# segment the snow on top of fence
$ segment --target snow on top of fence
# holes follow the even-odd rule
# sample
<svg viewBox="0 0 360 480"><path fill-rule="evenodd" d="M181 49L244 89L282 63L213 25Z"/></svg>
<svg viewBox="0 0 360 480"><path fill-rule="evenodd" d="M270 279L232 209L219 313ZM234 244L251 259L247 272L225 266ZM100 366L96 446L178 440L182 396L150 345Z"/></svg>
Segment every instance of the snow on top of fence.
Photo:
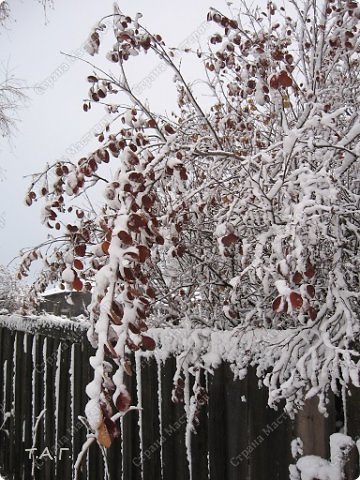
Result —
<svg viewBox="0 0 360 480"><path fill-rule="evenodd" d="M258 328L250 331L241 331L237 329L229 330L216 330L209 328L150 328L146 333L156 341L156 349L152 351L141 352L141 357L154 357L163 362L170 356L176 356L178 362L183 368L201 364L202 367L211 372L223 362L229 363L236 377L245 378L250 355L256 358L256 351L260 352L264 343L271 344L279 344L289 336L289 332L285 331L266 330Z"/></svg>
<svg viewBox="0 0 360 480"><path fill-rule="evenodd" d="M11 315L0 315L0 327L5 327L11 330L24 332L32 334L40 333L51 336L62 336L67 337L73 333L75 337L79 337L86 332L89 327L87 320L80 320L81 316L73 320L72 319L64 318L49 314L43 314L39 316L22 316L13 314Z"/></svg>
<svg viewBox="0 0 360 480"><path fill-rule="evenodd" d="M176 328L172 327L162 328L149 328L147 334L155 340L157 348L153 351L148 350L140 353L144 357L156 357L159 361L164 361L171 356L181 356L183 364L194 365L199 359L207 370L213 370L223 361L227 361L234 366L234 373L240 377L246 375L246 352L254 351L254 347L264 342L270 343L281 342L287 335L286 331L281 331L258 329L240 333L238 329L222 331L209 328ZM77 339L86 334L89 327L89 322L81 316L73 319L64 318L49 314L42 314L38 316L0 315L0 326L16 331L21 331L32 334L40 334L52 336L58 336L68 338L73 333Z"/></svg>

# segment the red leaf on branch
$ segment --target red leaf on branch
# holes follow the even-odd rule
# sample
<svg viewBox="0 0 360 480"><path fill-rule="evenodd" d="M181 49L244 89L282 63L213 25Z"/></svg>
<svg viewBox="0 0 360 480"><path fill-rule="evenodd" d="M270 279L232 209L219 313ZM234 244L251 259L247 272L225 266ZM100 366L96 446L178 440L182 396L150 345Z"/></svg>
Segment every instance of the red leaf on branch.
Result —
<svg viewBox="0 0 360 480"><path fill-rule="evenodd" d="M146 336L142 336L141 342L140 345L144 350L148 350L152 351L156 348L156 344L154 340L150 337Z"/></svg>
<svg viewBox="0 0 360 480"><path fill-rule="evenodd" d="M297 285L301 283L303 279L303 277L301 273L297 271L298 272L294 272L296 273L294 274L292 279L293 283L297 284Z"/></svg>
<svg viewBox="0 0 360 480"><path fill-rule="evenodd" d="M315 269L313 265L311 264L310 260L307 260L306 269L306 271L304 273L306 277L311 278L315 275Z"/></svg>
<svg viewBox="0 0 360 480"><path fill-rule="evenodd" d="M303 300L301 295L295 292L291 292L289 296L290 301L293 308L297 309L301 308L303 304Z"/></svg>
<svg viewBox="0 0 360 480"><path fill-rule="evenodd" d="M124 412L128 410L131 402L131 397L128 391L124 388L120 391L120 392L115 401L115 405L118 411L120 412Z"/></svg>
<svg viewBox="0 0 360 480"><path fill-rule="evenodd" d="M315 321L317 317L318 312L317 311L315 308L311 307L310 306L307 312L311 320Z"/></svg>
<svg viewBox="0 0 360 480"><path fill-rule="evenodd" d="M76 277L72 284L73 288L77 291L81 291L83 287L83 284L81 280L77 277Z"/></svg>
<svg viewBox="0 0 360 480"><path fill-rule="evenodd" d="M151 196L147 195L144 195L142 198L142 204L145 209L148 210L151 208L154 202L154 201Z"/></svg>
<svg viewBox="0 0 360 480"><path fill-rule="evenodd" d="M149 249L146 246L142 245L138 245L137 248L139 252L139 258L140 262L144 263L147 259L151 257L151 253Z"/></svg>
<svg viewBox="0 0 360 480"><path fill-rule="evenodd" d="M166 132L166 133L170 134L174 134L175 132L174 128L169 124L166 124L164 128Z"/></svg>
<svg viewBox="0 0 360 480"><path fill-rule="evenodd" d="M111 439L112 440L120 436L120 429L118 425L113 420L109 418L105 418L104 421L105 426Z"/></svg>
<svg viewBox="0 0 360 480"><path fill-rule="evenodd" d="M180 178L185 181L186 179L187 181L188 177L187 172L185 167L181 167L179 172L180 174Z"/></svg>
<svg viewBox="0 0 360 480"><path fill-rule="evenodd" d="M277 79L279 84L279 86L286 87L284 88L291 87L293 83L293 82L288 73L284 70L280 72Z"/></svg>
<svg viewBox="0 0 360 480"><path fill-rule="evenodd" d="M273 301L272 306L273 311L278 312L280 311L279 308L281 304L282 298L283 297L279 296Z"/></svg>
<svg viewBox="0 0 360 480"><path fill-rule="evenodd" d="M312 298L316 297L315 296L315 289L313 285L307 285L306 288L307 294Z"/></svg>
<svg viewBox="0 0 360 480"><path fill-rule="evenodd" d="M134 231L138 231L140 227L141 228L147 226L147 220L144 216L136 214L132 214L129 219L127 223L128 226L130 230Z"/></svg>
<svg viewBox="0 0 360 480"><path fill-rule="evenodd" d="M84 266L82 262L80 261L82 260L76 259L75 258L73 265L75 269L79 270L83 270Z"/></svg>
<svg viewBox="0 0 360 480"><path fill-rule="evenodd" d="M238 236L233 233L229 233L228 235L224 236L221 240L225 247L229 247L233 244L237 242L238 238Z"/></svg>
<svg viewBox="0 0 360 480"><path fill-rule="evenodd" d="M124 267L124 276L126 281L131 282L135 280L135 275L134 277L133 269L126 267Z"/></svg>
<svg viewBox="0 0 360 480"><path fill-rule="evenodd" d="M85 255L86 249L86 245L84 244L79 244L74 247L74 251L76 255L80 257L84 257Z"/></svg>
<svg viewBox="0 0 360 480"><path fill-rule="evenodd" d="M131 236L128 232L124 231L120 231L118 234L118 236L122 242L126 245L132 245L133 243L132 237Z"/></svg>
<svg viewBox="0 0 360 480"><path fill-rule="evenodd" d="M270 81L270 87L274 89L278 89L279 87L278 77L277 74L275 74L271 76Z"/></svg>
<svg viewBox="0 0 360 480"><path fill-rule="evenodd" d="M138 183L142 183L144 181L144 177L142 173L138 172L131 172L128 177L130 181L132 181Z"/></svg>
<svg viewBox="0 0 360 480"><path fill-rule="evenodd" d="M134 334L136 334L136 335L140 333L140 331L138 327L131 322L129 322L128 325L129 330Z"/></svg>
<svg viewBox="0 0 360 480"><path fill-rule="evenodd" d="M150 286L150 287L147 288L146 293L150 298L155 299L156 297L156 293L154 288Z"/></svg>

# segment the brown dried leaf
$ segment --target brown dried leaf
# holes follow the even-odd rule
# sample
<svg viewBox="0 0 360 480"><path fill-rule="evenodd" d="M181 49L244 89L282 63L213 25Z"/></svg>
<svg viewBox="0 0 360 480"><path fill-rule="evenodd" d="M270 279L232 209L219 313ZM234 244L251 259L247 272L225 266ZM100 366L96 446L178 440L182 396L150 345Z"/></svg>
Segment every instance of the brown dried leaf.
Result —
<svg viewBox="0 0 360 480"><path fill-rule="evenodd" d="M101 246L102 250L105 255L108 255L109 253L110 242L108 241L104 241L106 242L103 242Z"/></svg>
<svg viewBox="0 0 360 480"><path fill-rule="evenodd" d="M97 440L100 445L106 448L108 448L111 446L112 440L104 421L104 419L100 424L97 431Z"/></svg>

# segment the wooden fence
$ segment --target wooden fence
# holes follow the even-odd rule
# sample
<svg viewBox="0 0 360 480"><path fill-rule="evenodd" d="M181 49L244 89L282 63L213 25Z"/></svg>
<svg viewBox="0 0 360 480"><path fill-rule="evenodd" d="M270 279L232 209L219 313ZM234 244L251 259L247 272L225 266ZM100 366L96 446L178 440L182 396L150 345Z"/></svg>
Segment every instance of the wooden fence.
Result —
<svg viewBox="0 0 360 480"><path fill-rule="evenodd" d="M234 381L230 367L225 363L205 379L209 393L209 403L200 410L200 423L197 433L186 434L186 417L183 404L171 403L172 378L175 371L175 359L170 358L160 365L153 359L138 358L138 367L129 382L133 403L142 405L143 413L131 412L123 418L121 437L115 440L108 451L102 451L95 443L91 447L79 473L79 480L208 480L289 480L289 464L294 463L290 449L290 441L300 435L304 442L304 453L329 457L329 435L336 431L342 412L333 398L329 410L327 419L318 414L315 401L310 401L294 422L281 412L267 407L267 389L258 389L258 382L254 373L250 372L246 379ZM66 320L49 321L0 316L0 471L9 479L16 480L71 479L73 464L86 438L86 429L78 417L84 414L86 400L85 387L91 377L88 359L92 352L85 335L87 325ZM348 434L356 438L360 435L360 394L355 389L347 403ZM346 475L347 480L356 479L357 461L355 457Z"/></svg>

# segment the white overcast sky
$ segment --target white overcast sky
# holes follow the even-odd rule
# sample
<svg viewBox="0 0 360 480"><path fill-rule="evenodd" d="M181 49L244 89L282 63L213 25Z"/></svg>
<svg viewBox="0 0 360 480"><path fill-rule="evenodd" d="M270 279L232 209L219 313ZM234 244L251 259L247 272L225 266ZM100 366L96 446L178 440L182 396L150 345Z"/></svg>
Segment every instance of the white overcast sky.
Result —
<svg viewBox="0 0 360 480"><path fill-rule="evenodd" d="M49 11L46 25L41 5L34 0L9 0L12 12L12 19L0 34L0 51L1 81L5 69L31 87L27 91L29 98L28 106L17 115L21 121L10 141L0 138L0 264L8 264L21 248L35 245L46 239L48 231L40 224L39 213L41 202L35 207L25 207L23 199L31 178L25 176L42 170L47 162L52 163L65 155L76 160L91 151L98 143L95 139L88 143L73 158L66 153L102 120L105 114L101 107L92 109L91 113L83 113L82 100L86 98L88 87L86 77L92 70L81 61L71 62L59 52L79 52L91 29L100 18L112 12L113 0L55 0L55 9ZM225 0L183 0L179 1L147 0L121 0L120 7L123 12L134 16L137 11L144 14L142 21L152 32L161 34L169 46L177 46L200 28L202 42L206 42L212 28L202 26L209 7L213 6L228 14L228 7ZM157 109L171 108L172 87L170 74L166 72L157 78L151 87L142 91L142 97L156 104ZM159 62L155 58L137 57L132 74L133 84L143 80ZM188 79L195 80L199 75L197 68L189 63L182 66ZM109 32L104 35L104 42L112 40ZM102 62L97 55L93 62ZM110 62L106 62L107 67L114 68Z"/></svg>

